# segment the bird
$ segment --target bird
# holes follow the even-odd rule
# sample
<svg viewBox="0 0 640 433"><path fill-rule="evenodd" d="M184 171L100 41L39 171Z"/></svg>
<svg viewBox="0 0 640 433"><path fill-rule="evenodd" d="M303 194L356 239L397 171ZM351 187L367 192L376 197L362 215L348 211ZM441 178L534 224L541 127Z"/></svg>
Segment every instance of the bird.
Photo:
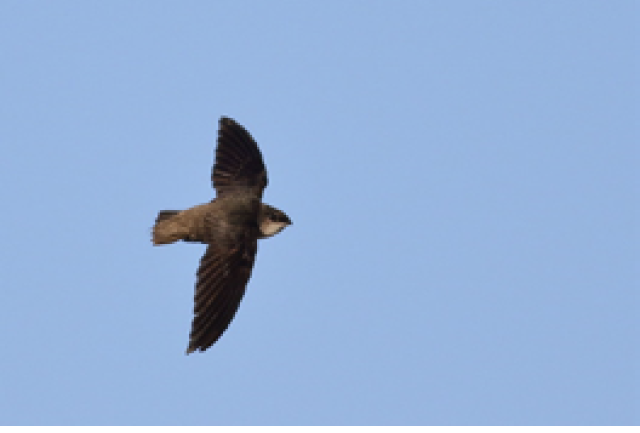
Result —
<svg viewBox="0 0 640 433"><path fill-rule="evenodd" d="M239 307L254 265L258 240L274 236L293 223L286 213L261 201L268 182L267 171L258 145L246 129L230 117L220 117L214 163L210 179L217 195L209 202L180 211L174 210L164 210L159 212L152 230L152 242L154 246L170 244L179 241L206 244L206 249L200 260L196 275L194 303L194 313L186 355L197 351L204 352L220 339L229 326Z"/></svg>

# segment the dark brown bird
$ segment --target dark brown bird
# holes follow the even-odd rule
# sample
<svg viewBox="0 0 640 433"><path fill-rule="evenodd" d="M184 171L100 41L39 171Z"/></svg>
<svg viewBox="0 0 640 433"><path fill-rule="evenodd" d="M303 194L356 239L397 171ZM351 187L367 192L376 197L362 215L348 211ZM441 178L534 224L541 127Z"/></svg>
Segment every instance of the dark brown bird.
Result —
<svg viewBox="0 0 640 433"><path fill-rule="evenodd" d="M180 240L207 244L207 248L202 258L197 272L194 314L187 354L197 350L204 351L214 344L229 326L245 293L246 286L251 274L257 249L257 240L277 234L292 222L285 213L262 202L263 191L267 185L267 172L257 143L243 127L230 118L221 117L214 164L212 172L212 182L217 194L211 202L182 211L162 211L158 214L153 231L153 245L169 244Z"/></svg>

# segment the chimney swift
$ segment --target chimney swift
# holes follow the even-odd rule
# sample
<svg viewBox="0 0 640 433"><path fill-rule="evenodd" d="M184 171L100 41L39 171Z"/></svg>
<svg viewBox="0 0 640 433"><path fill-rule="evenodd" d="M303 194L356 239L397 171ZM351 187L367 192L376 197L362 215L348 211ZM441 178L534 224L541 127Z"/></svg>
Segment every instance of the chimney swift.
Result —
<svg viewBox="0 0 640 433"><path fill-rule="evenodd" d="M196 274L194 316L187 354L197 351L205 351L217 341L228 327L238 309L251 273L257 249L257 241L274 235L293 223L283 211L262 202L263 191L267 185L267 174L261 153L255 141L247 130L230 118L224 117L220 119L215 160L212 172L212 182L217 197L208 203L199 205L183 211L160 211L153 228L153 245L169 244L178 241L205 243L207 247Z"/></svg>

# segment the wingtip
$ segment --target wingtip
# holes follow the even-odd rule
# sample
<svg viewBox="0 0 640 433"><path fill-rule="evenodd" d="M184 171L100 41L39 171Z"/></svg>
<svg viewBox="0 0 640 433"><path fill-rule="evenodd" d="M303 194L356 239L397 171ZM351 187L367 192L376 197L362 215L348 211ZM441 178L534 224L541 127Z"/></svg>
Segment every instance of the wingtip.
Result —
<svg viewBox="0 0 640 433"><path fill-rule="evenodd" d="M223 126L235 124L236 122L231 118L227 116L221 116L219 123L221 127Z"/></svg>

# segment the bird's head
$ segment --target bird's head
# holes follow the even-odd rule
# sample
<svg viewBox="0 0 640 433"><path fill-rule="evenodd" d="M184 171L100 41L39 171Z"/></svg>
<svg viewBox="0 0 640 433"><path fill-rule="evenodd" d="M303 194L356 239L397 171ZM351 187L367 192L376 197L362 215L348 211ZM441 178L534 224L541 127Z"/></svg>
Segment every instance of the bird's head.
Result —
<svg viewBox="0 0 640 433"><path fill-rule="evenodd" d="M268 238L278 233L288 226L292 224L290 218L282 211L266 204L262 204L261 206L259 222L259 226L261 234L260 238Z"/></svg>

